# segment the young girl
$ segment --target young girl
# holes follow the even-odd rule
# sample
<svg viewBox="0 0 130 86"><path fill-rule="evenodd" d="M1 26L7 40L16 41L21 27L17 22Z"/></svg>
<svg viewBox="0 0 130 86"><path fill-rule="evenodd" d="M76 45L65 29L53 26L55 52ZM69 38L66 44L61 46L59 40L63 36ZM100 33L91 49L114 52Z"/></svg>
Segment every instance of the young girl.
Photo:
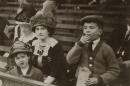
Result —
<svg viewBox="0 0 130 86"><path fill-rule="evenodd" d="M42 72L38 69L31 65L31 60L30 60L32 56L32 52L28 45L20 41L16 41L13 45L12 50L10 56L11 59L12 57L16 65L15 66L12 70L8 71L8 73L19 77L24 77L30 79L41 81L43 81L43 77Z"/></svg>
<svg viewBox="0 0 130 86"><path fill-rule="evenodd" d="M33 62L32 63L38 68L42 70L43 74L47 75L46 76L46 80L45 78L44 83L53 84L51 83L56 84L60 86L68 86L67 80L65 74L65 59L64 55L63 50L60 43L56 39L52 37L52 35L54 32L55 24L52 18L50 17L46 17L42 15L36 17L34 17L31 22L33 26L33 29L31 29L35 32L38 39L34 41L33 40L32 46L34 47L34 51L33 54L35 55L33 59Z"/></svg>

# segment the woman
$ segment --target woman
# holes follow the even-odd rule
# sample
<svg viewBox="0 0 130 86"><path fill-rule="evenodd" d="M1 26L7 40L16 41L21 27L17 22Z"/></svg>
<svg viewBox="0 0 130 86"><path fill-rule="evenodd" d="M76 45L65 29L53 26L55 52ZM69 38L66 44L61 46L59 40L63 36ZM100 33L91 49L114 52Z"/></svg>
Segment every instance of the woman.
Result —
<svg viewBox="0 0 130 86"><path fill-rule="evenodd" d="M42 70L43 74L47 76L46 77L44 81L44 83L52 84L56 84L60 86L68 86L68 85L65 73L65 59L64 55L63 50L60 43L54 38L52 36L54 32L55 24L52 18L51 17L47 17L42 15L38 15L40 16L34 17L32 18L31 22L33 26L33 29L32 29L36 34L37 40L34 40L32 44L34 52L34 57L32 63L33 61L33 65L34 65L38 68Z"/></svg>

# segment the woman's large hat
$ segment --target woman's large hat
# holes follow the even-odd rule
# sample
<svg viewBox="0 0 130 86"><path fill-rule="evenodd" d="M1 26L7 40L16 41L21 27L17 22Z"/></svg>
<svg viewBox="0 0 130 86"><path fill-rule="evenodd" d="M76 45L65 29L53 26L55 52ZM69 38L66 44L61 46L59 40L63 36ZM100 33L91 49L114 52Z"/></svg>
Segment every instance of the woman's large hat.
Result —
<svg viewBox="0 0 130 86"><path fill-rule="evenodd" d="M41 14L40 14L33 16L31 19L31 24L33 28L32 30L35 31L35 27L38 26L44 26L50 28L55 28L56 27L56 23L55 18L49 16L45 16Z"/></svg>

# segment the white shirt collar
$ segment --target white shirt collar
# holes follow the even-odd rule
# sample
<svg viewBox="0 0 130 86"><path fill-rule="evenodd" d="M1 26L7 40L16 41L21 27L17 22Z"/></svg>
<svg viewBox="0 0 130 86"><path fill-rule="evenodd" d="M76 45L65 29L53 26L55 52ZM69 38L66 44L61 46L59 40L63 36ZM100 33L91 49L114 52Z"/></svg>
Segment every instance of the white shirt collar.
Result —
<svg viewBox="0 0 130 86"><path fill-rule="evenodd" d="M98 43L99 43L100 39L100 38L97 39L93 41L92 49L94 50Z"/></svg>
<svg viewBox="0 0 130 86"><path fill-rule="evenodd" d="M25 76L29 68L29 66L24 69L21 69L23 75Z"/></svg>

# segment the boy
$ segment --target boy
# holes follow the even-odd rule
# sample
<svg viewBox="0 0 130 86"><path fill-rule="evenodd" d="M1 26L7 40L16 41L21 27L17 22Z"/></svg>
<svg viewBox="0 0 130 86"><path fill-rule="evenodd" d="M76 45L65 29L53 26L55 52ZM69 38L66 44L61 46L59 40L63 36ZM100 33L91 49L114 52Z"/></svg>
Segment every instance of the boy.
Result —
<svg viewBox="0 0 130 86"><path fill-rule="evenodd" d="M11 57L13 58L16 65L16 67L15 67L10 71L8 73L19 77L23 77L35 80L42 81L43 81L43 76L41 71L34 67L30 64L31 62L30 63L31 59L30 61L32 54L32 52L29 48L29 46L20 41L16 41L13 45L12 51L10 55L10 57Z"/></svg>
<svg viewBox="0 0 130 86"><path fill-rule="evenodd" d="M94 86L92 85L101 86L105 86L109 84L110 84L111 81L115 80L118 76L120 71L118 63L115 57L114 51L113 51L111 47L101 40L100 36L102 35L103 30L103 20L102 16L96 15L90 15L81 19L81 23L83 26L83 34L81 38L74 46L69 52L67 55L67 62L70 64L77 63L79 64L77 70L76 74L78 78L77 81L77 86Z"/></svg>

